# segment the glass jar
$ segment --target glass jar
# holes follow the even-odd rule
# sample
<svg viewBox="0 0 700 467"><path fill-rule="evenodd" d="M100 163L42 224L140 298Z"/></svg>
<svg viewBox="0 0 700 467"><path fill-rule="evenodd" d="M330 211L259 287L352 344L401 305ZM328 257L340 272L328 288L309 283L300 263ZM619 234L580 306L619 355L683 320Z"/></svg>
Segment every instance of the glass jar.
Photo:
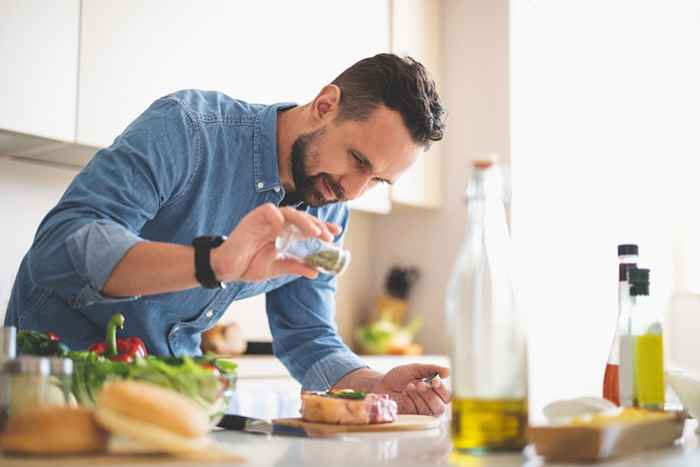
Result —
<svg viewBox="0 0 700 467"><path fill-rule="evenodd" d="M72 392L73 361L68 358L53 357L49 359L50 363L50 382L53 387L57 388L62 396L62 404L74 406L77 406L77 402ZM54 391L53 397L56 398L59 394Z"/></svg>
<svg viewBox="0 0 700 467"><path fill-rule="evenodd" d="M55 405L72 405L72 395L70 389L73 368L70 359L40 357L36 356L21 356L5 363L3 374L9 381L9 406L8 411L10 417L31 408Z"/></svg>
<svg viewBox="0 0 700 467"><path fill-rule="evenodd" d="M16 355L16 327L2 327L0 330L0 433L4 430L7 420L10 401L10 380L5 374L3 370L6 361L14 359Z"/></svg>
<svg viewBox="0 0 700 467"><path fill-rule="evenodd" d="M281 258L290 258L303 262L313 268L322 273L334 275L338 275L345 271L350 262L351 256L349 251L345 250L334 244L323 241L315 237L305 237L298 228L288 223L284 228L283 232L276 238L275 245L278 253Z"/></svg>

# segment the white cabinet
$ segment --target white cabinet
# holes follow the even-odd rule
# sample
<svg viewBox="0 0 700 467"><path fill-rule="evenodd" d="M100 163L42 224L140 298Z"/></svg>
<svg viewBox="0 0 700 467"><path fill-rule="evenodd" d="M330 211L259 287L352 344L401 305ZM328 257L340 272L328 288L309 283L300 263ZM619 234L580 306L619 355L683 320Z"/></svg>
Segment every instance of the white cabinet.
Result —
<svg viewBox="0 0 700 467"><path fill-rule="evenodd" d="M358 59L389 49L390 33L389 1L365 0L356 1L342 9L330 8L326 1L283 2L268 0L250 2L170 0L84 0L83 7L78 142L102 146L110 144L119 133L154 100L168 93L185 88L213 89L250 102L270 103L282 101L308 102L346 67Z"/></svg>
<svg viewBox="0 0 700 467"><path fill-rule="evenodd" d="M394 0L392 11L392 52L403 56L409 55L423 64L428 70L440 89L441 62L440 3L432 0ZM420 207L439 207L441 200L441 143L433 143L430 150L420 154L416 162L397 182L391 189L391 198L394 203Z"/></svg>
<svg viewBox="0 0 700 467"><path fill-rule="evenodd" d="M0 4L0 58L3 70L0 74L0 129L29 134L65 141L73 141L75 136L80 7L80 0L3 0Z"/></svg>

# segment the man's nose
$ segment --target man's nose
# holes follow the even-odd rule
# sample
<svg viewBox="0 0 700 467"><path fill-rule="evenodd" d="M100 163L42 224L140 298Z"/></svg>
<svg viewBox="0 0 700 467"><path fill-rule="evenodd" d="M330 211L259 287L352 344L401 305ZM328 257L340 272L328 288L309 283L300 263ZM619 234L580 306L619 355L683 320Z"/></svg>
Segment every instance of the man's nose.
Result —
<svg viewBox="0 0 700 467"><path fill-rule="evenodd" d="M356 174L344 176L340 181L343 188L346 199L355 199L364 193L367 189L372 179L372 175Z"/></svg>

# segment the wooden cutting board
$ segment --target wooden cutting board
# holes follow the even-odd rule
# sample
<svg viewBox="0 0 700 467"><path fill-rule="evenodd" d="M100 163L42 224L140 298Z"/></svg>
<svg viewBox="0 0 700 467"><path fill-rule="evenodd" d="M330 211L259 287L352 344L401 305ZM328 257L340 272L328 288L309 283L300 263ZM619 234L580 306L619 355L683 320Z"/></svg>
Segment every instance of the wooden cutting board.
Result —
<svg viewBox="0 0 700 467"><path fill-rule="evenodd" d="M305 421L300 418L286 418L273 420L273 423L302 428L317 431L324 433L359 432L409 431L414 431L427 430L437 428L440 424L440 419L432 416L416 415L399 415L397 421L388 423L361 425L342 425L308 422Z"/></svg>
<svg viewBox="0 0 700 467"><path fill-rule="evenodd" d="M684 413L677 412L671 414L670 418L643 422L610 425L605 427L565 426L528 427L528 436L535 446L537 454L552 462L596 462L619 456L637 453L644 450L667 447L673 445L676 440L682 436L685 419Z"/></svg>

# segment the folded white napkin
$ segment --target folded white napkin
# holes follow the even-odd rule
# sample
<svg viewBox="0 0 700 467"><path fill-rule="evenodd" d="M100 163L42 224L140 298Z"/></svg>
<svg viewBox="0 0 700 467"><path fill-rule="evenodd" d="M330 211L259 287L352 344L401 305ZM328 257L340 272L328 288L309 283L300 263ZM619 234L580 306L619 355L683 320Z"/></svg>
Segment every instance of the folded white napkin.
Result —
<svg viewBox="0 0 700 467"><path fill-rule="evenodd" d="M614 409L618 406L605 399L597 397L579 397L579 398L555 401L544 407L543 412L549 423L554 425L568 422L571 418L584 415L598 413Z"/></svg>

